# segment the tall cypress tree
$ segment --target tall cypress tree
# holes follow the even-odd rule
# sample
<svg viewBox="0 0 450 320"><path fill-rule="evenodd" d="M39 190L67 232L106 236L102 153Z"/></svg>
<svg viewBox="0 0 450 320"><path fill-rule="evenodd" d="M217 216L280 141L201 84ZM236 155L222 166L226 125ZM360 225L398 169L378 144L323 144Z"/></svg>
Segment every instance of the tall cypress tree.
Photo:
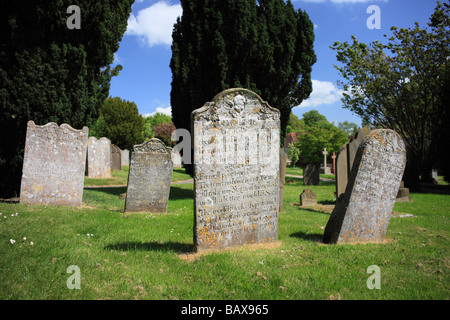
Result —
<svg viewBox="0 0 450 320"><path fill-rule="evenodd" d="M121 67L110 68L114 54L125 31L133 0L124 0L109 2L91 0L82 2L79 6L81 22L80 29L68 29L66 22L71 14L66 12L72 1L65 0L33 1L17 0L0 2L0 27L1 31L0 56L0 197L16 196L19 192L27 121L32 120L41 125L51 121L60 124L64 122L77 129L90 124L98 115L98 110L108 95L111 77L117 74Z"/></svg>
<svg viewBox="0 0 450 320"><path fill-rule="evenodd" d="M275 0L181 0L184 15L176 21L173 32L172 57L170 65L172 72L171 104L174 124L178 128L191 129L190 113L212 99L217 93L232 87L243 87L254 91L259 94L272 106L280 110L281 118L281 135L283 141L291 109L308 97L312 90L311 77L311 69L316 60L313 48L314 35L313 26L306 12L300 10L296 12L290 1ZM191 172L192 166L186 166L187 171Z"/></svg>

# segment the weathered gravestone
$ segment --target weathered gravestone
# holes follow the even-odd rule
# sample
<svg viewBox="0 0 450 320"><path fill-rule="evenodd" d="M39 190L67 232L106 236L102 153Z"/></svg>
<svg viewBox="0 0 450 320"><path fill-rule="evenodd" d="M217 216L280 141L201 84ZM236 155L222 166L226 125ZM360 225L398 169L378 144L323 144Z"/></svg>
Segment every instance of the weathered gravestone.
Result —
<svg viewBox="0 0 450 320"><path fill-rule="evenodd" d="M140 145L135 145L131 157L125 206L125 212L152 212L163 213L167 212L168 198L169 198L172 173L171 148L167 148L161 140L155 138L148 140Z"/></svg>
<svg viewBox="0 0 450 320"><path fill-rule="evenodd" d="M360 144L363 140L370 132L370 127L362 127L358 132L353 140L342 147L341 148L337 156L336 163L336 199L345 192L349 177L353 164L356 152Z"/></svg>
<svg viewBox="0 0 450 320"><path fill-rule="evenodd" d="M319 185L320 181L320 178L319 174L320 172L319 165L313 164L307 164L303 169L303 177L304 185Z"/></svg>
<svg viewBox="0 0 450 320"><path fill-rule="evenodd" d="M182 161L181 156L178 150L172 150L172 157L173 167L176 168L181 168L182 166Z"/></svg>
<svg viewBox="0 0 450 320"><path fill-rule="evenodd" d="M217 95L212 102L206 103L203 107L192 112L192 119L194 138L194 208L195 212L194 227L194 242L196 251L229 247L246 244L276 242L278 234L279 184L279 172L280 116L279 111L271 107L253 92L245 89L229 89Z"/></svg>
<svg viewBox="0 0 450 320"><path fill-rule="evenodd" d="M411 199L409 188L405 188L404 183L402 180L397 194L396 201L397 202L412 202L412 197Z"/></svg>
<svg viewBox="0 0 450 320"><path fill-rule="evenodd" d="M97 178L102 179L111 177L111 168L110 155L111 141L107 138L103 137L99 139L95 137L91 137L88 139L87 160L87 176L90 178Z"/></svg>
<svg viewBox="0 0 450 320"><path fill-rule="evenodd" d="M279 173L280 179L280 185L279 204L279 211L281 211L283 202L283 197L285 181L286 171L287 158L288 158L287 154L284 149L285 148L280 148L279 164L280 168L280 175Z"/></svg>
<svg viewBox="0 0 450 320"><path fill-rule="evenodd" d="M354 163L344 196L339 198L325 229L323 242L328 243L378 242L383 240L385 235L401 181L406 162L406 150L404 142L396 132L392 130L381 129L372 131L360 144L354 159Z"/></svg>
<svg viewBox="0 0 450 320"><path fill-rule="evenodd" d="M129 150L125 149L126 150L121 150L121 165L124 166L129 166L129 160L130 154Z"/></svg>
<svg viewBox="0 0 450 320"><path fill-rule="evenodd" d="M111 170L121 170L122 168L122 164L121 162L122 158L121 149L117 146L113 144L111 144L111 150L110 148L111 156Z"/></svg>
<svg viewBox="0 0 450 320"><path fill-rule="evenodd" d="M76 206L81 206L82 202L88 133L89 129L85 127L81 130L74 129L67 124L63 124L59 127L57 124L52 122L42 126L37 126L33 121L29 121L27 127L21 186L20 199L20 203L31 204Z"/></svg>
<svg viewBox="0 0 450 320"><path fill-rule="evenodd" d="M306 188L300 195L300 205L303 206L313 206L317 205L317 198L311 188Z"/></svg>
<svg viewBox="0 0 450 320"><path fill-rule="evenodd" d="M333 152L332 159L333 160L332 171L333 174L336 174L336 157L337 157L335 153L336 152Z"/></svg>

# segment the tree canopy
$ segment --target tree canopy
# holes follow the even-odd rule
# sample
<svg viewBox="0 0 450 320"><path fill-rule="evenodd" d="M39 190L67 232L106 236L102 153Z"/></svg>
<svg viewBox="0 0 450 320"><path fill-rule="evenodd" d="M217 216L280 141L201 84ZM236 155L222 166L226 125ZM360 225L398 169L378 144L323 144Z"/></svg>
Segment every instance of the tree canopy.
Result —
<svg viewBox="0 0 450 320"><path fill-rule="evenodd" d="M117 97L110 97L104 101L100 116L93 127L91 134L96 136L97 138L106 137L110 139L112 143L123 149L133 150L133 146L142 142L143 138L142 133L144 129L144 122L143 118L139 113L137 106L134 102L127 101Z"/></svg>
<svg viewBox="0 0 450 320"><path fill-rule="evenodd" d="M322 153L325 147L330 156L333 152L339 152L339 150L344 144L348 142L348 134L335 126L326 119L327 118L315 110L313 110L303 114L303 119L306 125L306 132L300 135L296 145L300 152L300 162L302 165L311 164L320 164L324 158Z"/></svg>
<svg viewBox="0 0 450 320"><path fill-rule="evenodd" d="M346 121L342 121L344 122L339 122L337 125L338 128L344 131L349 135L354 135L359 131L360 127L356 124L352 122Z"/></svg>
<svg viewBox="0 0 450 320"><path fill-rule="evenodd" d="M173 32L172 56L170 64L172 75L171 103L173 114L173 121L176 127L191 130L190 115L192 111L202 106L223 90L234 87L241 87L255 91L272 106L280 110L281 118L282 144L292 107L300 104L312 92L311 74L312 66L316 60L313 45L314 38L313 25L306 12L300 10L296 11L290 1L276 0L181 0L183 14L176 22Z"/></svg>
<svg viewBox="0 0 450 320"><path fill-rule="evenodd" d="M14 1L2 1L0 5L0 27L2 34L0 45L0 138L1 142L0 147L0 195L4 197L12 196L20 191L20 182L27 121L31 120L40 125L53 121L59 124L66 123L78 129L91 124L97 116L104 99L108 97L111 77L118 74L121 66L110 68L114 53L119 47L119 43L127 27L127 22L133 0L121 0L112 2L84 1L80 9L81 29L68 29L66 22L70 16L66 10L73 2L66 0L53 0L32 2L21 0Z"/></svg>
<svg viewBox="0 0 450 320"><path fill-rule="evenodd" d="M448 100L450 53L450 5L438 2L427 28L421 28L417 22L413 28L391 28L393 34L385 44L375 41L368 45L359 41L352 35L353 44L335 42L331 48L337 51L337 59L343 66L335 66L345 80L339 83L345 92L343 99L344 106L362 117L364 122L372 126L392 129L400 133L417 159L422 180L431 180L431 168L439 164L439 154L444 149L443 144L448 143L442 140L442 133L448 130Z"/></svg>

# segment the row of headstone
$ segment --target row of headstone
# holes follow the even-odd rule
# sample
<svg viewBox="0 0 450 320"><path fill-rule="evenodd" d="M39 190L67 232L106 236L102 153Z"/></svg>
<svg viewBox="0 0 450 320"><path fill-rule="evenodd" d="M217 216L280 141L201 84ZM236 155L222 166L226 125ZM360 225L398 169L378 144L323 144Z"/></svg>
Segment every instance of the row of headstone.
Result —
<svg viewBox="0 0 450 320"><path fill-rule="evenodd" d="M336 159L335 177L336 183L336 200L345 192L353 164L357 149L363 140L370 132L370 127L362 127L355 136L353 140L341 147Z"/></svg>
<svg viewBox="0 0 450 320"><path fill-rule="evenodd" d="M123 150L112 144L110 140L104 137L99 139L92 137L88 138L89 129L85 127L81 130L77 130L66 124L60 126L52 122L42 126L38 126L30 120L27 127L20 196L20 203L33 204L75 206L81 206L85 172L89 178L110 178L112 169L120 170L122 163L129 164L129 150Z"/></svg>
<svg viewBox="0 0 450 320"><path fill-rule="evenodd" d="M129 150L122 150L117 146L111 143L110 139L103 137L99 139L95 137L90 137L88 140L88 147L86 167L86 173L89 178L96 178L100 179L111 178L111 172L114 170L121 170L123 164L129 166Z"/></svg>
<svg viewBox="0 0 450 320"><path fill-rule="evenodd" d="M251 91L244 89L229 89L217 95L214 99L192 113L194 157L194 243L196 251L232 247L237 245L276 242L278 237L278 219L283 184L280 180L280 129L280 113ZM363 139L355 152L354 162L344 194L338 200L326 227L323 241L327 243L380 241L384 237L400 183L406 161L404 141L393 130L374 130ZM30 121L27 136L22 183L21 202L30 203L81 205L84 167L86 159L88 129L75 130L66 125L49 124L40 128ZM172 150L157 139L152 139L135 146L131 154L130 168L125 206L125 212L166 212L169 195L173 163Z"/></svg>

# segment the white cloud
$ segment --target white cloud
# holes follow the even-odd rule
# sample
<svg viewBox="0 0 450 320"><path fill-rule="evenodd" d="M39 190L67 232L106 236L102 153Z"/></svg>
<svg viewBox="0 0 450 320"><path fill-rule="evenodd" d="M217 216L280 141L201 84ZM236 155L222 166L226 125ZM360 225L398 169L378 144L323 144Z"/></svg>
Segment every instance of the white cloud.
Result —
<svg viewBox="0 0 450 320"><path fill-rule="evenodd" d="M330 2L336 4L343 4L360 3L379 2L386 2L389 0L293 0L296 1L306 2L313 3L319 3Z"/></svg>
<svg viewBox="0 0 450 320"><path fill-rule="evenodd" d="M341 4L354 3L360 3L377 2L386 2L389 0L329 0L333 3Z"/></svg>
<svg viewBox="0 0 450 320"><path fill-rule="evenodd" d="M318 3L322 3L328 1L326 0L299 0L303 2ZM298 0L294 0L294 2L296 1L300 1Z"/></svg>
<svg viewBox="0 0 450 320"><path fill-rule="evenodd" d="M136 16L132 13L128 20L127 30L125 35L133 35L138 36L143 43L150 47L157 45L171 45L172 41L172 30L177 18L182 15L182 9L180 4L172 5L169 4L164 1L160 1L150 6L139 11Z"/></svg>
<svg viewBox="0 0 450 320"><path fill-rule="evenodd" d="M172 113L171 106L169 106L164 108L162 107L158 107L154 113L153 111L153 115L157 113L162 113L167 115L172 116Z"/></svg>
<svg viewBox="0 0 450 320"><path fill-rule="evenodd" d="M120 64L121 62L121 60L117 53L114 53L114 59L113 64Z"/></svg>
<svg viewBox="0 0 450 320"><path fill-rule="evenodd" d="M340 100L344 91L340 89L334 84L328 81L312 80L313 90L309 98L301 103L298 107L314 107L316 106L332 104Z"/></svg>
<svg viewBox="0 0 450 320"><path fill-rule="evenodd" d="M161 113L167 115L172 116L172 113L171 106L166 106L168 107L157 107L155 111L151 113L143 114L143 117L147 118L145 117L153 116L157 113Z"/></svg>

